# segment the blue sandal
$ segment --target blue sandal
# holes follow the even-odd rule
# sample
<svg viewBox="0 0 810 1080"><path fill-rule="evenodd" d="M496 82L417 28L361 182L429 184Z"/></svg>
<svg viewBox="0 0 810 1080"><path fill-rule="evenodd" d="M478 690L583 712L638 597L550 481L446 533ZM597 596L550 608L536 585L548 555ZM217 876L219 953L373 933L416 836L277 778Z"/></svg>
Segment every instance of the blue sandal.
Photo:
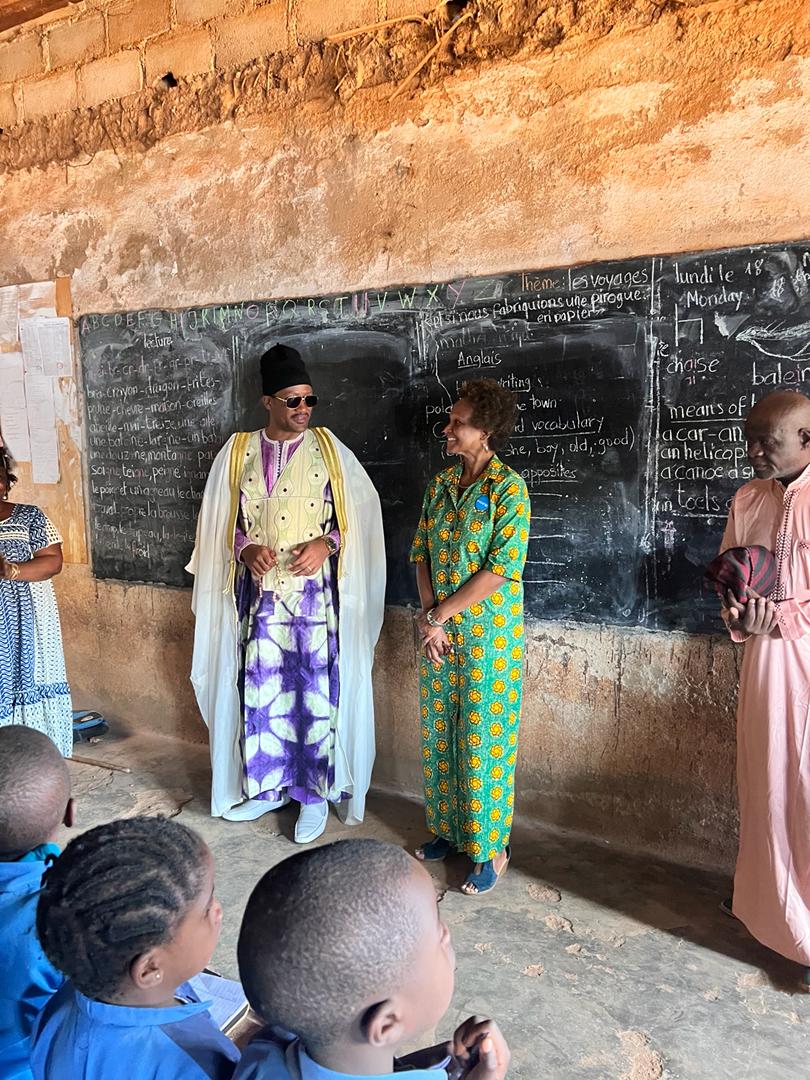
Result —
<svg viewBox="0 0 810 1080"><path fill-rule="evenodd" d="M432 840L415 849L415 857L420 861L432 862L433 861L443 861L452 849L451 843L446 839L442 837L434 837Z"/></svg>
<svg viewBox="0 0 810 1080"><path fill-rule="evenodd" d="M469 896L481 895L492 890L506 871L511 857L511 845L504 849L506 857L500 871L495 871L494 860L474 864L475 868L467 877L461 887L461 892Z"/></svg>

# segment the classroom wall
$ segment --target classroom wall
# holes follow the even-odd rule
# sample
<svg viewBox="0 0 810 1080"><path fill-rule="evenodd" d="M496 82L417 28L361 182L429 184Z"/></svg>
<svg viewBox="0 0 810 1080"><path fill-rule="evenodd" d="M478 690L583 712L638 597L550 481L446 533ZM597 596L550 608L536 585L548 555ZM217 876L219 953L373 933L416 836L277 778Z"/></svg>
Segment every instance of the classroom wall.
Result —
<svg viewBox="0 0 810 1080"><path fill-rule="evenodd" d="M0 146L0 284L71 274L74 312L83 312L319 293L647 254L810 237L810 210L804 180L810 168L810 18L804 0L692 2L688 0L579 0L578 4L493 0L453 5L454 13L469 16L445 40L447 22L412 20L335 43L320 42L330 25L305 33L306 19L346 10L359 23L413 11L419 4L219 3L213 0L137 5L164 14L140 40L124 42L111 31L119 5L78 5L71 23L45 22L0 42L0 101L7 101ZM733 706L741 654L722 639L535 622L528 629L527 679L518 778L519 808L523 814L698 861L727 865L735 845ZM96 582L79 560L58 581L70 674L79 704L100 705L132 726L204 740L187 683L192 629L188 592ZM407 611L389 610L375 670L379 732L377 782L418 794L420 773L413 636ZM139 77L115 85L133 93L107 102L85 91L96 65L125 51L137 54ZM150 61L150 50L193 32L209 48L203 72ZM102 17L103 32L93 47L56 68L54 34ZM29 85L60 77L77 90L31 114ZM19 61L9 76L8 53L33 34L42 68ZM410 72L438 41L434 57L407 83ZM174 73L176 88L151 79L164 68Z"/></svg>

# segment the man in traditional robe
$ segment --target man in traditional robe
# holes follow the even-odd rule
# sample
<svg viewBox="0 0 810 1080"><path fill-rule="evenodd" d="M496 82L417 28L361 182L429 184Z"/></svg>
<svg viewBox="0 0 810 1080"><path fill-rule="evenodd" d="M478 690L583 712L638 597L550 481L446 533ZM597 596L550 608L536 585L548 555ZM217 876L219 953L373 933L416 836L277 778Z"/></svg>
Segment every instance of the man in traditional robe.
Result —
<svg viewBox="0 0 810 1080"><path fill-rule="evenodd" d="M737 716L737 766L740 813L740 842L734 882L733 913L763 945L810 968L810 401L802 394L778 390L761 399L749 412L745 426L748 457L756 476L734 496L721 548L762 546L774 553L777 566L776 584L767 599L750 590L747 597L727 593L723 614L733 640L746 642L741 674Z"/></svg>
<svg viewBox="0 0 810 1080"><path fill-rule="evenodd" d="M261 356L263 398L269 419L265 430L234 434L215 458L205 489L189 571L195 575L192 604L196 619L192 679L200 711L209 728L212 766L212 816L249 821L294 799L301 805L294 838L302 844L316 839L325 829L330 801L347 824L362 821L374 754L374 727L371 676L374 650L382 624L385 583L385 557L379 495L353 453L326 428L308 427L317 399L299 352L279 344Z"/></svg>

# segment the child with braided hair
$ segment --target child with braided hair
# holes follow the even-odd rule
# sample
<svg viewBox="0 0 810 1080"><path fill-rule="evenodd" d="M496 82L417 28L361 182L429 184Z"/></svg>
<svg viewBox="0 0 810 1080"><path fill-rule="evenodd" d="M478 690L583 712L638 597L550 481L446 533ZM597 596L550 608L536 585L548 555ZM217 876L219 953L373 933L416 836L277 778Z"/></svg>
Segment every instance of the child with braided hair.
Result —
<svg viewBox="0 0 810 1080"><path fill-rule="evenodd" d="M21 725L14 724L0 727L0 1077L4 1080L32 1080L29 1062L31 1034L38 1014L64 981L43 953L35 932L37 899L46 868L60 853L55 841L60 826L73 824L73 804L68 767L58 748L46 734Z"/></svg>
<svg viewBox="0 0 810 1080"><path fill-rule="evenodd" d="M211 853L199 835L174 820L138 817L96 827L69 843L59 861L46 873L37 911L37 931L48 959L69 979L40 1015L30 1059L35 1080L117 1080L123 1075L143 1080L230 1080L240 1053L222 1034L187 981L204 969L217 945L223 912L214 895L214 866Z"/></svg>

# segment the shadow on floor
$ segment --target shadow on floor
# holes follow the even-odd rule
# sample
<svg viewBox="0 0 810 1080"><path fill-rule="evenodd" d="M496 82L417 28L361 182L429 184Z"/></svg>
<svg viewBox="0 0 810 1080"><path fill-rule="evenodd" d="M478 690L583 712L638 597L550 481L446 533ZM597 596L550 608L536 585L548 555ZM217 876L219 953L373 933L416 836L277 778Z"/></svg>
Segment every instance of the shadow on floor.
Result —
<svg viewBox="0 0 810 1080"><path fill-rule="evenodd" d="M513 834L514 859L507 874L494 892L473 899L457 892L469 865L461 856L428 867L442 896L442 913L453 934L458 964L456 995L439 1033L443 1036L470 1013L496 1016L507 1035L514 1054L510 1080L581 1077L653 1080L660 1077L776 1080L804 1075L810 1029L810 1000L798 988L798 967L765 950L719 910L718 902L731 891L727 876L616 850L600 841L520 821ZM215 961L224 974L235 976L235 943L242 911L251 889L266 868L297 850L291 841L296 812L292 806L251 823L230 823L208 816L208 747L141 735L109 738L79 753L131 766L130 774L74 764L72 768L82 829L115 817L144 813L176 815L203 835L214 853L226 923ZM332 813L324 841L368 834L412 849L426 838L421 804L396 796L373 792L363 826L348 829Z"/></svg>

